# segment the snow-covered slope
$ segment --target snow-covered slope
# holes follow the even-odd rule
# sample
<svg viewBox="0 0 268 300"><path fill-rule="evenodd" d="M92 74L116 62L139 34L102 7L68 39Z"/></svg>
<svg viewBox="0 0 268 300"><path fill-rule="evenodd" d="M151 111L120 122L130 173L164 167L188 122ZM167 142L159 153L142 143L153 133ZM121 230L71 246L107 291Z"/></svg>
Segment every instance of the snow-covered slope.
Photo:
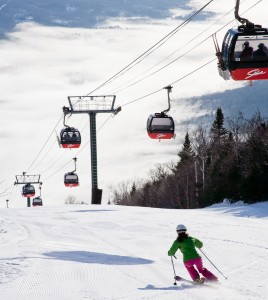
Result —
<svg viewBox="0 0 268 300"><path fill-rule="evenodd" d="M72 205L59 207L47 207L0 210L0 294L2 300L42 300L71 300L90 299L94 300L115 299L139 300L144 299L174 300L179 299L225 299L229 300L250 299L267 299L268 239L267 235L268 223L268 202L251 205L222 203L205 209L187 210L169 210L133 207ZM201 239L204 243L203 251L217 267L228 279L224 279L205 257L203 259L205 266L219 276L221 283L218 287L195 287L188 283L180 283L176 286L173 285L173 271L170 259L166 254L176 235L175 228L179 222L187 226L191 235ZM181 256L178 252L175 264L176 274L189 278L181 260Z"/></svg>

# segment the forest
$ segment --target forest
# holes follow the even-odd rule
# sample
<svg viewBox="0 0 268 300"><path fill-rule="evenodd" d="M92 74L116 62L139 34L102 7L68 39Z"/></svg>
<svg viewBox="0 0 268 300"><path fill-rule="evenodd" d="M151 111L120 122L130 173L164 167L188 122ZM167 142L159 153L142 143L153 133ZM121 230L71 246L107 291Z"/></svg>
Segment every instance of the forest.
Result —
<svg viewBox="0 0 268 300"><path fill-rule="evenodd" d="M112 193L109 203L120 205L166 208L180 208L185 209L200 208L221 202L225 199L234 202L242 200L246 203L253 203L261 201L267 201L268 197L268 126L267 117L262 116L259 110L250 118L245 118L241 112L234 118L225 118L223 111L220 107L216 110L215 119L211 125L206 127L200 125L192 132L186 132L183 145L177 155L177 160L158 165L150 172L150 176L146 179L140 179L121 183L115 187L111 187Z"/></svg>

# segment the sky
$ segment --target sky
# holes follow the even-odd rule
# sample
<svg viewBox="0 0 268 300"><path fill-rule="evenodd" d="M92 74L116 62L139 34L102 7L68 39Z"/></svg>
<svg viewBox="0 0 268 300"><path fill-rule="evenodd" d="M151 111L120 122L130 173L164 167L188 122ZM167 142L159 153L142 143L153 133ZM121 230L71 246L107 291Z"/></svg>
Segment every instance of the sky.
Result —
<svg viewBox="0 0 268 300"><path fill-rule="evenodd" d="M70 205L23 208L0 208L0 292L2 300L27 299L42 300L80 300L84 299L97 300L177 300L197 300L201 299L220 300L267 300L268 241L267 237L268 221L268 203L264 202L251 205L241 203L229 204L227 201L204 209L178 210L107 205ZM173 285L174 275L170 258L167 253L176 237L176 228L177 224L185 224L190 235L203 241L202 255L203 265L218 277L220 283L210 287L202 286L197 287L188 282L177 282L177 286ZM181 253L177 252L174 260L175 274L189 280L190 278L182 262Z"/></svg>
<svg viewBox="0 0 268 300"><path fill-rule="evenodd" d="M44 25L33 22L18 23L15 30L6 33L6 38L0 39L0 78L1 86L0 105L1 109L0 130L0 159L2 172L0 178L0 207L5 207L7 198L12 207L26 207L26 199L21 196L21 186L14 186L15 176L25 172L29 175L41 174L42 195L45 205L62 205L67 197L72 195L79 201L91 202L91 182L89 117L85 114L71 116L65 121L68 125L78 128L82 135L81 149L75 150L59 149L56 137L63 127L62 114L62 107L68 105L67 97L87 95L159 41L177 27L185 16L193 13L205 4L205 0L188 1L190 5L171 9L168 17L155 19L143 16L129 17L122 16L105 19L93 28L70 28ZM254 97L253 91L266 87L266 83L256 83L251 91L248 83L223 80L218 74L215 60L196 72L194 71L216 58L211 34L216 32L220 44L227 29L237 26L237 22L232 22L234 1L228 1L228 5L219 0L215 0L206 8L207 17L191 22L145 59L120 77L96 91L93 95L116 95L115 107L122 106L122 111L115 116L108 114L97 114L98 185L103 191L103 203L107 203L111 194L111 187L123 181L130 181L150 176L150 172L156 165L177 160L186 131L191 130L197 125L197 119L205 123L207 117L213 115L219 105L224 104L224 93L234 92L234 97L239 97L240 91L252 97L247 100L246 105L241 101L230 104L230 113L234 114L240 110L252 113L258 109L268 110L264 100ZM169 84L173 85L170 114L174 119L176 126L176 138L160 142L149 138L146 131L146 122L149 115L167 108L167 93L163 88ZM262 1L246 13L247 19L265 26L266 18L263 12L267 10L267 3ZM77 173L81 182L78 188L66 188L63 183L64 174L74 170L73 157L77 157ZM248 9L258 1L248 0L241 3L241 12ZM215 95L218 100L206 101ZM5 7L1 6L0 14L4 12Z"/></svg>

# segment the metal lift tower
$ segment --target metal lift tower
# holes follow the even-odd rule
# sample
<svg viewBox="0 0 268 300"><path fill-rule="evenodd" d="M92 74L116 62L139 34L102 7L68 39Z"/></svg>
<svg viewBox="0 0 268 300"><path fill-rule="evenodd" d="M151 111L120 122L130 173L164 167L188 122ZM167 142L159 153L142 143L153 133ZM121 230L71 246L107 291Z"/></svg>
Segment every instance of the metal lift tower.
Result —
<svg viewBox="0 0 268 300"><path fill-rule="evenodd" d="M15 176L16 180L14 184L14 185L23 184L21 185L30 184L43 184L40 181L40 175L26 175L26 171L25 173L24 171L22 175L17 175ZM27 207L31 207L30 197L27 197Z"/></svg>
<svg viewBox="0 0 268 300"><path fill-rule="evenodd" d="M91 171L92 189L92 193L91 204L101 204L102 190L98 188L97 156L96 119L96 113L112 113L116 114L122 109L120 108L114 109L116 95L106 95L104 96L69 96L68 99L70 107L64 107L63 110L64 114L78 114L85 113L89 115L90 121L90 131L91 153Z"/></svg>

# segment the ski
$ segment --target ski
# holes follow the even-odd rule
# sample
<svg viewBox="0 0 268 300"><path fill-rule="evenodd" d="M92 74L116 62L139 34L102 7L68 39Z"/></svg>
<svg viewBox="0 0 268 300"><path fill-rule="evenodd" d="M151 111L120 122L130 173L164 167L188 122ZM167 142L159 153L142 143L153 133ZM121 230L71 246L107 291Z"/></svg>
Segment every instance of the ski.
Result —
<svg viewBox="0 0 268 300"><path fill-rule="evenodd" d="M175 281L181 281L189 283L195 286L204 286L212 288L217 288L213 286L209 284L208 285L206 280L205 282L205 280L200 282L201 283L197 283L193 281L189 280L179 276L176 276L174 277Z"/></svg>

